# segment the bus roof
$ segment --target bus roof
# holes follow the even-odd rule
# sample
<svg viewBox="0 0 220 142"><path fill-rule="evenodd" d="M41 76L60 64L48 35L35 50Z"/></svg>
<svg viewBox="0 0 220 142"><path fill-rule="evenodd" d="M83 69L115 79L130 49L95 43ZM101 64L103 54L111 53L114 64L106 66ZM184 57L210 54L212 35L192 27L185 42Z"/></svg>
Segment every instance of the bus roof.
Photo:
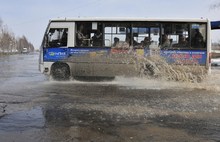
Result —
<svg viewBox="0 0 220 142"><path fill-rule="evenodd" d="M108 17L109 18L105 17L85 17L81 18L55 18L50 20L50 22L62 22L69 21L67 22L82 21L149 21L166 22L207 22L210 20L206 19L192 18L147 18L149 17L143 18L134 18L128 17L130 18L122 17L116 17L112 18Z"/></svg>

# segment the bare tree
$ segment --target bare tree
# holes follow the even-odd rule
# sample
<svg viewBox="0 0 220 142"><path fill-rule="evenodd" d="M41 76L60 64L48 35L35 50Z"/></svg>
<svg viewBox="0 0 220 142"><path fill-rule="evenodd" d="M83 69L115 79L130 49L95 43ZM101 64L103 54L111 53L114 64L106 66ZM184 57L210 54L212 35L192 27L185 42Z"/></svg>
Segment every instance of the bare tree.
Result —
<svg viewBox="0 0 220 142"><path fill-rule="evenodd" d="M33 44L29 42L29 51L34 51L34 48Z"/></svg>
<svg viewBox="0 0 220 142"><path fill-rule="evenodd" d="M3 22L0 16L0 32L1 34L3 23Z"/></svg>
<svg viewBox="0 0 220 142"><path fill-rule="evenodd" d="M8 26L7 25L3 25L3 21L0 16L0 49L1 49L0 51L8 52L12 52L12 51L17 49L19 53L20 51L20 54L23 48L27 48L29 51L33 51L34 50L34 46L30 43L24 35L21 37L15 38L15 35L13 31L9 30Z"/></svg>
<svg viewBox="0 0 220 142"><path fill-rule="evenodd" d="M17 49L19 53L20 51L20 54L23 48L27 48L28 50L33 51L29 49L33 47L30 47L30 41L29 43L27 39L24 35L20 38L19 36L18 41Z"/></svg>
<svg viewBox="0 0 220 142"><path fill-rule="evenodd" d="M220 0L217 0L217 1L210 5L210 10L212 10L219 9L220 7Z"/></svg>
<svg viewBox="0 0 220 142"><path fill-rule="evenodd" d="M16 50L16 44L15 33L12 31L9 32L10 38L10 47L9 48L10 52L12 52Z"/></svg>
<svg viewBox="0 0 220 142"><path fill-rule="evenodd" d="M8 48L10 44L10 38L8 29L6 25L2 28L1 38L0 45L0 46L3 51L7 51Z"/></svg>
<svg viewBox="0 0 220 142"><path fill-rule="evenodd" d="M3 37L2 30L3 21L2 20L0 16L0 51L2 51L3 50L1 44L2 46L1 42Z"/></svg>

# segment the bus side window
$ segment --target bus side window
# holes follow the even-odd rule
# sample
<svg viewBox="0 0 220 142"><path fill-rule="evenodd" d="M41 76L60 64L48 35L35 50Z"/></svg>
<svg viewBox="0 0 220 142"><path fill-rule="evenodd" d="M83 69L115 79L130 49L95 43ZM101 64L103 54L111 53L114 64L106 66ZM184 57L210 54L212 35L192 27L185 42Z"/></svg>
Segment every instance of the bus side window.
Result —
<svg viewBox="0 0 220 142"><path fill-rule="evenodd" d="M86 40L88 37L84 35L84 27L86 27L85 24L78 23L77 27L76 38L76 45L79 46L87 46L87 41Z"/></svg>
<svg viewBox="0 0 220 142"><path fill-rule="evenodd" d="M131 34L130 23L128 22L117 22L119 23L113 22L108 22L106 23L105 24L103 36L104 38L104 46L111 47L112 47L113 44L113 48L117 47L118 48L130 46L131 40ZM118 45L116 42L116 41L119 43ZM117 41L118 39L119 41ZM123 43L125 44L122 44Z"/></svg>
<svg viewBox="0 0 220 142"><path fill-rule="evenodd" d="M98 28L94 34L90 34L94 36L90 36L92 37L93 45L94 46L101 46L102 44L102 34Z"/></svg>
<svg viewBox="0 0 220 142"><path fill-rule="evenodd" d="M189 30L188 26L190 26L186 23L163 23L162 36L162 46L165 41L170 42L170 46L165 46L172 49L179 48L177 49L182 48L189 48L189 44L187 39L189 38ZM170 41L167 41L167 40L166 38L170 39L169 40ZM164 37L166 35L168 35L168 37Z"/></svg>
<svg viewBox="0 0 220 142"><path fill-rule="evenodd" d="M207 44L206 39L207 41L206 36L206 24L192 24L191 29L192 27L191 39L192 47L195 48L205 48L206 46L206 42Z"/></svg>
<svg viewBox="0 0 220 142"><path fill-rule="evenodd" d="M97 46L101 46L102 44L103 35L102 34L102 30L101 26L102 27L101 23L93 22L76 22L76 46L85 47Z"/></svg>

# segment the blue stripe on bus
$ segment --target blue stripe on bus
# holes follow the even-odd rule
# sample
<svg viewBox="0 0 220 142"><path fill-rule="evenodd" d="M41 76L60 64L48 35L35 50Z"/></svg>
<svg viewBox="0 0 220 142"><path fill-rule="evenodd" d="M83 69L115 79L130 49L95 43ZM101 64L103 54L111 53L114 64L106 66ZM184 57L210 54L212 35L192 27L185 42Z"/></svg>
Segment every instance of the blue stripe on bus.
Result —
<svg viewBox="0 0 220 142"><path fill-rule="evenodd" d="M196 64L205 65L206 63L207 51L184 50L161 50L159 51L155 50L151 50L135 49L131 51L135 53L136 54L141 54L146 56L153 55L160 55L167 63L174 64ZM95 49L89 48L69 48L65 47L63 48L44 48L43 53L44 51L44 61L59 61L63 59L68 59L69 55L74 56L81 55L90 56L105 55L114 54L112 49L99 49L93 48ZM115 52L116 54L121 51L122 50L119 50Z"/></svg>

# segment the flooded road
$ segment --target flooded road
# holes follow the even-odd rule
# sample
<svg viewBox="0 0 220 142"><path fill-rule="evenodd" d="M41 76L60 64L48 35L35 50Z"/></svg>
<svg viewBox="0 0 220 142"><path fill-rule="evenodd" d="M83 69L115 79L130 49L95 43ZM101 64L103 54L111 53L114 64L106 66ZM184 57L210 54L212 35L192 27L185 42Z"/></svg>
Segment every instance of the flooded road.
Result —
<svg viewBox="0 0 220 142"><path fill-rule="evenodd" d="M38 70L38 53L32 53L25 55L15 55L0 57L0 141L19 141L37 141L65 141L69 142L86 141L93 141L97 142L102 141L182 141L220 141L220 70L218 66L213 67L212 74L207 80L202 83L168 82L161 80L155 80L143 78L131 78L117 77L112 81L98 82L73 80L66 82L57 82L42 74Z"/></svg>

